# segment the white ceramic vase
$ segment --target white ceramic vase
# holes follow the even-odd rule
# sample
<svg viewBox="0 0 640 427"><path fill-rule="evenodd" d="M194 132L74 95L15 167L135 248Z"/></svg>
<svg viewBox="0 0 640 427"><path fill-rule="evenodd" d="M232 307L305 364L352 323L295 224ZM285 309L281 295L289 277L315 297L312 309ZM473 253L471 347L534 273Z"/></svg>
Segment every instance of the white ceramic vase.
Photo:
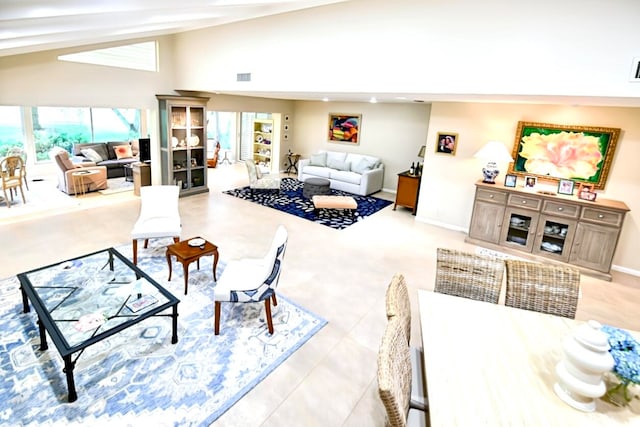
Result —
<svg viewBox="0 0 640 427"><path fill-rule="evenodd" d="M554 386L554 391L564 402L577 409L587 412L593 412L596 407L595 398L603 396L606 392L606 386L603 380L603 374L611 370L614 365L614 360L609 351L608 337L601 329L601 324L593 319L577 327L570 336L563 341L564 358L556 365L557 382Z"/></svg>

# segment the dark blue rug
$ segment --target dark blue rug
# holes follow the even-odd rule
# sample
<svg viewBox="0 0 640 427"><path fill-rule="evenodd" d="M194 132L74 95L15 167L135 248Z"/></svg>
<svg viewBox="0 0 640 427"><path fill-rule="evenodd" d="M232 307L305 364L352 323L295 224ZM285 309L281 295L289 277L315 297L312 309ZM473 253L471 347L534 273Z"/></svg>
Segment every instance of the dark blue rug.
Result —
<svg viewBox="0 0 640 427"><path fill-rule="evenodd" d="M302 193L303 189L303 183L294 178L283 178L281 182L281 188L280 192L264 190L255 190L252 196L249 186L222 192L227 194L303 218L336 229L343 229L365 218L390 205L391 201L369 196L362 196L338 190L331 190L332 195L353 197L357 203L358 209L352 214L346 211L334 209L321 209L316 215L311 199L305 198Z"/></svg>

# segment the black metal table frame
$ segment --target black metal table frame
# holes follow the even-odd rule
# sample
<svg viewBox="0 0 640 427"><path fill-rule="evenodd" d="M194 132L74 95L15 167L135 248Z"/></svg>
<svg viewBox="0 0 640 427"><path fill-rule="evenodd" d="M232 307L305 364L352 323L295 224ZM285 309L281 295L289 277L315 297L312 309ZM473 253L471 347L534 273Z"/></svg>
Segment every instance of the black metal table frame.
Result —
<svg viewBox="0 0 640 427"><path fill-rule="evenodd" d="M64 361L64 367L63 371L66 375L68 390L68 402L74 402L77 397L73 372L76 362L86 348L138 323L150 317L157 316L172 317L172 344L178 343L177 328L178 307L179 300L160 285L153 279L137 267L114 248L108 248L65 261L59 262L23 273L18 274L23 302L23 313L29 313L29 300L31 301L37 314L40 339L40 350L44 351L48 349L45 330L49 334ZM169 301L113 328L93 336L82 343L75 346L68 346L67 342L51 317L44 304L35 290L27 276L28 274L80 258L94 255L107 250L110 255L109 259L110 269L113 270L113 256L117 257L135 272L137 278L143 277L156 287ZM170 307L172 308L172 314L159 314ZM79 352L78 356L72 360L73 354Z"/></svg>

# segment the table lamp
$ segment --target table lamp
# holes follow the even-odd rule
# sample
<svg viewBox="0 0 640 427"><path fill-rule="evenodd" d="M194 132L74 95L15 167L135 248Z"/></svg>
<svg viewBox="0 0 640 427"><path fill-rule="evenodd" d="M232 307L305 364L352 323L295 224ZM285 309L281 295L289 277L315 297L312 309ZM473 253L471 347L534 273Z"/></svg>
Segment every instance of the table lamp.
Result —
<svg viewBox="0 0 640 427"><path fill-rule="evenodd" d="M513 162L514 160L503 143L498 141L489 141L477 152L473 156L487 161L486 166L482 169L483 177L483 183L495 184L495 179L499 173L499 169L496 167L498 162L502 163Z"/></svg>

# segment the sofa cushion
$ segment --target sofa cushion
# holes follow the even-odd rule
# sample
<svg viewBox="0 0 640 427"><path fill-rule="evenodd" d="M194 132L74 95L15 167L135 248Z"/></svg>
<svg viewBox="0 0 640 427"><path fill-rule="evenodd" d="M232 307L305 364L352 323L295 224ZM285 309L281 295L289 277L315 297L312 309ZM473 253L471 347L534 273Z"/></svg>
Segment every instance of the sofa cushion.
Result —
<svg viewBox="0 0 640 427"><path fill-rule="evenodd" d="M341 152L328 151L326 152L327 158L327 165L331 162L344 162L347 156L347 153Z"/></svg>
<svg viewBox="0 0 640 427"><path fill-rule="evenodd" d="M126 144L128 145L124 145L116 146L115 145L114 150L116 157L118 160L126 158L131 158L133 157L132 153L132 149L130 145Z"/></svg>
<svg viewBox="0 0 640 427"><path fill-rule="evenodd" d="M328 158L327 161L327 167L338 170L343 171L349 171L350 169L351 163L349 162L344 161L340 161L333 159Z"/></svg>
<svg viewBox="0 0 640 427"><path fill-rule="evenodd" d="M324 153L312 154L310 157L310 165L312 166L316 166L325 167L327 164L327 153L323 152Z"/></svg>
<svg viewBox="0 0 640 427"><path fill-rule="evenodd" d="M348 183L359 185L362 179L362 175L354 172L348 171L331 170L329 177L330 179Z"/></svg>
<svg viewBox="0 0 640 427"><path fill-rule="evenodd" d="M306 174L316 176L318 177L329 178L331 171L335 171L332 169L320 166L307 165L306 167L305 165L303 172Z"/></svg>
<svg viewBox="0 0 640 427"><path fill-rule="evenodd" d="M104 159L92 148L84 148L80 150L82 155L87 158L93 162L97 163L106 159Z"/></svg>

